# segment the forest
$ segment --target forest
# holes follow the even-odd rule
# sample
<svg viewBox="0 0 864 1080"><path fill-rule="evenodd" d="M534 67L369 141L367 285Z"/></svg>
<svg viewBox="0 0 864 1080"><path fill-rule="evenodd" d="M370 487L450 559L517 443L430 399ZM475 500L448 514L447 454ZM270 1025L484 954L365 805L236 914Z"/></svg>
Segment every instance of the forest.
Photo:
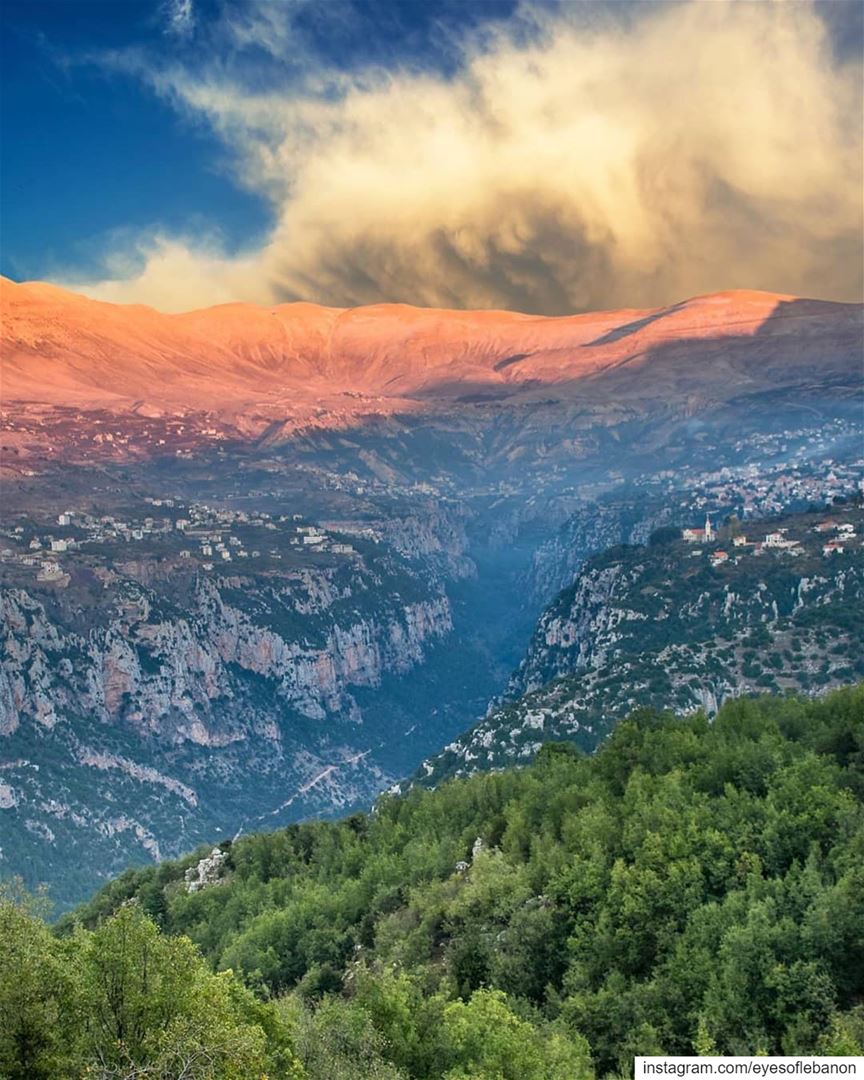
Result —
<svg viewBox="0 0 864 1080"><path fill-rule="evenodd" d="M303 1078L319 1080L560 1080L632 1076L632 1056L638 1054L864 1054L864 684L816 698L771 695L727 701L714 720L637 709L589 756L567 743L547 743L533 764L379 799L372 811L337 822L313 821L223 844L219 880L190 893L185 876L209 850L123 874L72 914L51 925L45 900L7 883L0 900L0 1076L13 1080L49 1078Z"/></svg>

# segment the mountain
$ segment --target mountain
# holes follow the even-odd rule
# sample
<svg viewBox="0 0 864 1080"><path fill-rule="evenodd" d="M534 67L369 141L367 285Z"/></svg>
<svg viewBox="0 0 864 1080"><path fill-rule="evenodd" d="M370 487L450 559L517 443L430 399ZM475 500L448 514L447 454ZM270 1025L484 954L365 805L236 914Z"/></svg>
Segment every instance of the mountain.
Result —
<svg viewBox="0 0 864 1080"><path fill-rule="evenodd" d="M138 305L122 306L96 301L41 283L17 284L3 279L2 290L4 400L112 409L205 410L230 415L254 412L260 419L305 415L323 406L344 417L370 412L422 411L481 399L528 403L548 396L550 386L566 399L595 404L610 399L725 400L732 394L847 377L861 333L861 306L806 300L766 293L730 292L695 298L667 308L545 318L500 311L449 311L392 305L340 310L301 302L266 308L234 303L172 316ZM812 346L818 341L819 369L812 369Z"/></svg>
<svg viewBox="0 0 864 1080"><path fill-rule="evenodd" d="M390 305L342 311L305 304L264 308L237 304L179 315L95 302L48 285L3 283L0 562L0 875L23 874L30 885L46 882L60 905L72 904L129 863L176 855L201 841L363 806L482 718L526 653L537 619L588 559L618 543L640 544L659 526L694 524L707 510L758 517L851 496L861 482L861 307L755 293L721 293L650 312L623 311L547 319L505 312L444 312Z"/></svg>
<svg viewBox="0 0 864 1080"><path fill-rule="evenodd" d="M655 544L615 547L587 561L571 586L561 592L540 618L523 661L511 679L505 696L479 723L421 766L414 780L432 787L444 778L530 760L547 740L567 739L591 750L617 721L639 705L713 715L726 699L766 691L820 693L864 676L864 630L859 616L864 602L864 513L860 505L839 507L837 514L811 513L723 528L713 542L696 544L680 539L680 529L658 529Z"/></svg>
<svg viewBox="0 0 864 1080"><path fill-rule="evenodd" d="M59 926L60 941L32 932L30 956L57 957L38 986L6 978L10 1017L40 1001L37 1030L45 1031L45 1017L74 1015L59 1031L82 1030L84 1046L63 1039L54 1052L119 1055L100 1024L79 1021L100 1008L102 995L59 996L65 964L82 965L85 974L104 956L113 958L112 972L136 971L145 953L151 978L131 1005L143 1017L167 1015L143 1006L169 979L172 935L188 934L223 980L242 980L260 993L259 1011L225 1016L220 996L211 993L212 1028L174 1022L169 1031L195 1033L198 1047L239 1019L262 1024L270 1052L290 1045L302 1059L308 1080L432 1080L470 1076L538 1080L626 1076L635 1054L857 1054L864 1050L862 1007L864 887L864 685L814 699L770 696L726 702L710 724L702 714L679 718L644 709L621 723L595 755L558 743L546 746L535 763L378 800L374 811L333 823L309 822L200 850L181 860L126 872ZM139 1039L130 1050L140 1068L165 1044ZM15 946L0 955L0 974L14 971ZM167 1014L195 1007L182 993ZM230 1000L246 1000L238 986Z"/></svg>

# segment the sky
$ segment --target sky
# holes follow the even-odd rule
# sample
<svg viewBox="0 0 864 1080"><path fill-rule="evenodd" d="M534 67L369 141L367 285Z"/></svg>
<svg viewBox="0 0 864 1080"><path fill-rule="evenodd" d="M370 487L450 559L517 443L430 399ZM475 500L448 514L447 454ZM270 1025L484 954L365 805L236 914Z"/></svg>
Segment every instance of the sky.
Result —
<svg viewBox="0 0 864 1080"><path fill-rule="evenodd" d="M448 307L499 307L548 314L607 308L656 306L714 290L749 288L843 300L862 299L862 11L857 0L621 0L612 3L493 0L4 0L0 110L0 272L16 280L47 279L99 298L179 311L238 299L266 304L302 299L340 306L393 301Z"/></svg>

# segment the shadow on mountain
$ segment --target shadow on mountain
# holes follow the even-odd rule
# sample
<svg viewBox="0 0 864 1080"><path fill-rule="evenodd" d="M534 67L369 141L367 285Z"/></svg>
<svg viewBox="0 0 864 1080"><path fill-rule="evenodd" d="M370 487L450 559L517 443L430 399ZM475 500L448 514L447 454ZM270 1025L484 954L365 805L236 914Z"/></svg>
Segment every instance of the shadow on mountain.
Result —
<svg viewBox="0 0 864 1080"><path fill-rule="evenodd" d="M785 387L860 386L864 372L864 306L811 300L779 301L769 316L750 334L719 334L699 339L677 337L652 346L586 377L582 382L592 384L592 397L599 392L612 400L665 398L671 406L678 400L695 402L728 400L742 393L780 390Z"/></svg>
<svg viewBox="0 0 864 1080"><path fill-rule="evenodd" d="M603 410L621 407L640 414L657 409L667 414L682 409L688 414L745 396L810 394L845 397L860 388L864 374L864 306L811 300L779 301L769 316L750 333L723 334L697 339L678 336L636 352L598 371L549 382L536 378L500 383L477 380L440 380L411 395L415 400L493 407L506 403L535 407L557 404Z"/></svg>
<svg viewBox="0 0 864 1080"><path fill-rule="evenodd" d="M493 370L499 372L525 359L529 358L530 353L518 353L507 357L497 362L493 366Z"/></svg>
<svg viewBox="0 0 864 1080"><path fill-rule="evenodd" d="M611 344L638 331L651 324L673 314L686 305L686 301L682 301L670 307L626 324L616 327L581 347L590 347Z"/></svg>

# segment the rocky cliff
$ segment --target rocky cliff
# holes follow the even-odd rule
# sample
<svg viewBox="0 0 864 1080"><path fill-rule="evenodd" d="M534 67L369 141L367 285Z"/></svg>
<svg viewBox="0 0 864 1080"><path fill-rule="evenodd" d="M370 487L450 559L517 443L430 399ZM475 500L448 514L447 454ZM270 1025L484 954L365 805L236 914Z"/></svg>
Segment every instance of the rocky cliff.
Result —
<svg viewBox="0 0 864 1080"><path fill-rule="evenodd" d="M817 693L864 676L864 633L859 615L864 601L864 549L859 538L864 522L861 508L848 508L834 520L819 514L805 514L748 526L748 534L725 532L707 548L668 540L657 546L621 546L588 561L572 585L561 593L540 619L525 657L511 679L506 696L481 722L423 765L413 780L433 785L445 777L530 759L545 741L564 738L592 749L616 721L640 704L687 713L700 708L712 716L726 698L767 690ZM849 540L837 541L835 527L841 517Z"/></svg>
<svg viewBox="0 0 864 1080"><path fill-rule="evenodd" d="M389 554L374 565L295 571L282 576L161 574L153 568L136 578L111 574L100 581L74 569L71 581L5 590L0 600L0 688L2 859L7 870L27 868L35 881L58 864L76 861L111 872L136 859L180 852L200 836L302 813L330 811L366 800L388 782L387 760L378 747L392 735L380 691L384 679L404 676L452 631L449 599L433 584L418 581L395 556Z"/></svg>

